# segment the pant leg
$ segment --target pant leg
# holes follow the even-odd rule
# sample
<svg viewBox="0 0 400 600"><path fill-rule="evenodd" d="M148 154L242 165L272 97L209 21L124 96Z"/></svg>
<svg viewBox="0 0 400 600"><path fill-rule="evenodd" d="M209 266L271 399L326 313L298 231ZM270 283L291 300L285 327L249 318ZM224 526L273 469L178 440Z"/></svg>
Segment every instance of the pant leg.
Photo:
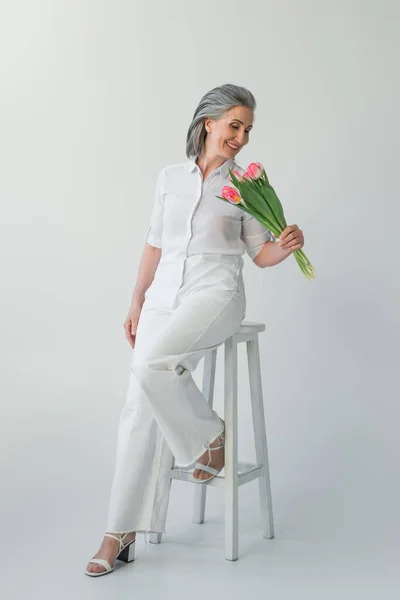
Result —
<svg viewBox="0 0 400 600"><path fill-rule="evenodd" d="M161 324L149 343L142 347L136 352L132 362L132 371L136 378L136 382L151 408L154 417L175 459L178 466L189 466L205 452L211 442L221 433L222 427L221 421L216 412L211 408L194 381L191 374L206 352L218 346L239 329L245 312L245 303L241 289L229 290L220 289L216 287L196 291L182 298L181 302Z"/></svg>
<svg viewBox="0 0 400 600"><path fill-rule="evenodd" d="M119 420L115 469L111 490L106 528L108 532L149 531L164 532L170 491L170 474L173 456L154 418L151 407L131 367L126 400ZM145 302L139 319L132 357L132 362L138 353L145 353L154 336L169 318L173 309L163 308L148 308Z"/></svg>
<svg viewBox="0 0 400 600"><path fill-rule="evenodd" d="M244 316L243 295L236 291L220 291L216 289L189 294L175 309L154 307L145 302L139 320L133 354L126 402L119 421L116 463L111 492L106 531L114 532L135 531L165 531L166 518L170 491L170 473L173 457L180 466L190 465L205 452L208 446L221 432L221 421L200 392L191 375L204 353L221 344L228 337L237 331Z"/></svg>

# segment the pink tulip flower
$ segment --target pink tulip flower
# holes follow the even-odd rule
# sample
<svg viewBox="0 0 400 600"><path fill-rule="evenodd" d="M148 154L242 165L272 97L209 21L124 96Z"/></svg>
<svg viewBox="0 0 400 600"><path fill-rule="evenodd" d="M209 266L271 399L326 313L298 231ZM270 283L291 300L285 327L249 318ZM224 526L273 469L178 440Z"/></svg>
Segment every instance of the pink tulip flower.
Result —
<svg viewBox="0 0 400 600"><path fill-rule="evenodd" d="M240 182L244 181L242 176L238 171L234 170L232 170L232 172L236 177L239 181Z"/></svg>
<svg viewBox="0 0 400 600"><path fill-rule="evenodd" d="M240 195L236 189L228 186L224 186L222 189L222 197L227 200L233 204L238 204L240 203L242 199Z"/></svg>
<svg viewBox="0 0 400 600"><path fill-rule="evenodd" d="M249 164L244 175L246 178L257 179L261 177L263 173L264 169L260 162L256 162L254 163Z"/></svg>

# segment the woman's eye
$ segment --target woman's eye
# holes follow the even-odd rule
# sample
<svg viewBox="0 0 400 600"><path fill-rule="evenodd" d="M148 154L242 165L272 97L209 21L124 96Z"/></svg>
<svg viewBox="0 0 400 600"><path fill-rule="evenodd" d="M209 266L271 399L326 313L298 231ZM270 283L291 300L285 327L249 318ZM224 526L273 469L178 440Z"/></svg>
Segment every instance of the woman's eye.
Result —
<svg viewBox="0 0 400 600"><path fill-rule="evenodd" d="M237 129L239 129L239 127L235 125L232 125L232 128ZM245 134L249 134L251 132L248 130L244 132L247 133Z"/></svg>

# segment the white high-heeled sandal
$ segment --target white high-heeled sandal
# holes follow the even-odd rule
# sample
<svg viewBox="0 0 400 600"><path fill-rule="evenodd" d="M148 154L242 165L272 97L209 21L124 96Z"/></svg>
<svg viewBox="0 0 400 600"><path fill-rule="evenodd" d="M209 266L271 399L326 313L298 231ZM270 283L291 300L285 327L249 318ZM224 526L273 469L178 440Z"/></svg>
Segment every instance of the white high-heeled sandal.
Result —
<svg viewBox="0 0 400 600"><path fill-rule="evenodd" d="M206 483L212 479L217 475L223 470L224 466L218 470L208 465L211 461L211 451L219 449L224 448L225 444L225 423L221 418L221 421L224 425L224 429L222 432L212 443L219 439L222 443L220 445L213 447L208 446L209 460L207 465L197 462L195 464L195 468L206 472L211 474L211 476L205 479L201 479L191 474L190 481L196 483Z"/></svg>
<svg viewBox="0 0 400 600"><path fill-rule="evenodd" d="M109 573L113 571L115 567L115 564L117 559L127 563L134 561L135 557L135 544L136 538L124 545L123 541L129 533L119 534L116 535L108 533L103 534L118 541L120 545L118 554L114 563L112 566L105 559L95 558L90 559L89 564L94 563L102 565L107 570L99 572L96 572L85 570L85 574L94 577L101 576Z"/></svg>

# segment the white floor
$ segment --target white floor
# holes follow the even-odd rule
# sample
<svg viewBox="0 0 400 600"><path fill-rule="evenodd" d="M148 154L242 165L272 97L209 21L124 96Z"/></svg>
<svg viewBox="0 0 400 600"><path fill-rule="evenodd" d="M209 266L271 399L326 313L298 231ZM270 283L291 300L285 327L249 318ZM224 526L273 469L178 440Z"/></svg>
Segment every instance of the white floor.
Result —
<svg viewBox="0 0 400 600"><path fill-rule="evenodd" d="M232 563L224 559L223 492L214 488L208 490L206 521L203 525L191 524L192 495L194 484L173 481L167 531L161 545L145 544L144 534L138 535L135 561L128 565L118 561L116 570L111 574L95 579L84 575L84 567L100 543L107 497L105 493L96 504L88 493L82 496L60 481L59 485L50 489L46 500L35 500L36 494L14 509L14 519L6 520L2 535L3 547L1 585L2 598L9 600L28 598L32 600L84 600L118 598L182 598L194 600L209 596L214 599L265 598L303 600L357 599L394 600L400 598L399 547L395 531L391 532L390 515L396 508L387 503L381 515L372 493L362 506L352 493L348 498L335 494L333 490L317 491L318 486L307 496L303 494L296 498L283 489L274 490L275 538L271 540L260 538L257 486L255 481L240 489L240 559Z"/></svg>

